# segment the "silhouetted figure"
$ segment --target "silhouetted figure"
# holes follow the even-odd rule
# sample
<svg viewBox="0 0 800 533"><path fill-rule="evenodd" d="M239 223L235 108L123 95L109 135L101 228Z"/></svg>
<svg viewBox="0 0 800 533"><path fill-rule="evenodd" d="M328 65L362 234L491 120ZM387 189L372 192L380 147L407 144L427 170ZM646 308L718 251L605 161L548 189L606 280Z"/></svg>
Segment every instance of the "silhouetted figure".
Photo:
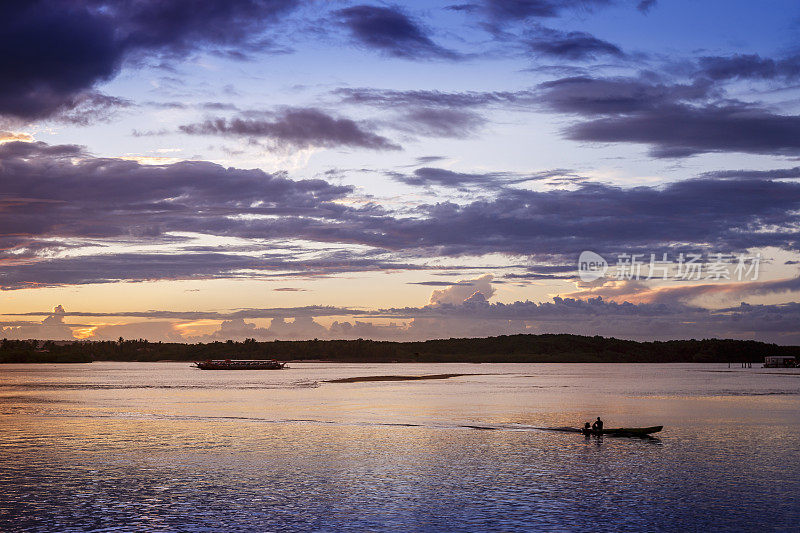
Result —
<svg viewBox="0 0 800 533"><path fill-rule="evenodd" d="M588 435L591 433L591 427L589 422L586 422L583 427L582 432L583 434Z"/></svg>
<svg viewBox="0 0 800 533"><path fill-rule="evenodd" d="M602 434L603 426L603 421L599 418L601 417L597 417L596 421L593 423L591 427L593 431L599 433L597 434Z"/></svg>

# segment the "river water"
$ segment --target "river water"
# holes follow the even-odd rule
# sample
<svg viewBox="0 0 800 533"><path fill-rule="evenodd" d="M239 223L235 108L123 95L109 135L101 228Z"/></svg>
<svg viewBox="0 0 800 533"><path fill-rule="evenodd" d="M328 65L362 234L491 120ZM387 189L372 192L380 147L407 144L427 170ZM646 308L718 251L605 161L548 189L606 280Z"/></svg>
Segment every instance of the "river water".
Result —
<svg viewBox="0 0 800 533"><path fill-rule="evenodd" d="M0 369L0 531L207 531L589 531L798 531L800 519L800 370L728 369L727 365L669 364L373 364L294 363L282 371L201 371L183 363L99 363L68 365L3 365ZM607 427L664 425L657 439L597 438L539 428L580 425L601 415ZM445 374L468 374L441 380L330 383L326 380L363 376Z"/></svg>

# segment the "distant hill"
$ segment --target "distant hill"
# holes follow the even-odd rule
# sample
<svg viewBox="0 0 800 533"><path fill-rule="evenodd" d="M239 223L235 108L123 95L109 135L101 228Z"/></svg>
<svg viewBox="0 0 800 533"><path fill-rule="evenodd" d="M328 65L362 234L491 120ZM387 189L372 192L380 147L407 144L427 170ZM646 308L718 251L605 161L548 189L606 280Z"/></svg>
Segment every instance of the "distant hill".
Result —
<svg viewBox="0 0 800 533"><path fill-rule="evenodd" d="M1 340L0 345L0 363L90 362L97 360L137 361L227 359L320 360L350 362L628 362L654 363L677 362L762 362L765 355L794 355L800 357L800 346L783 346L753 341L717 339L640 342L612 338L559 334L542 334L433 340L420 342L394 342L359 339L355 340L257 341L250 339L240 342L232 341L194 344L150 342L143 340L129 340L69 343L46 341Z"/></svg>

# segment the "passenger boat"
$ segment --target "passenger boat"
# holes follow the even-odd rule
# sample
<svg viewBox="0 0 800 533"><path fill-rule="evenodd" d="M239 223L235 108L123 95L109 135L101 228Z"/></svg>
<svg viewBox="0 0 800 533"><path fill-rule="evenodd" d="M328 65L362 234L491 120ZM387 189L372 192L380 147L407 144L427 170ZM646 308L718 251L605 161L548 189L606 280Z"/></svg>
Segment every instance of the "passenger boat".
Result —
<svg viewBox="0 0 800 533"><path fill-rule="evenodd" d="M195 362L194 366L200 369L207 370L275 370L285 368L286 363L273 360L236 360L227 359L223 360L208 360L200 362Z"/></svg>

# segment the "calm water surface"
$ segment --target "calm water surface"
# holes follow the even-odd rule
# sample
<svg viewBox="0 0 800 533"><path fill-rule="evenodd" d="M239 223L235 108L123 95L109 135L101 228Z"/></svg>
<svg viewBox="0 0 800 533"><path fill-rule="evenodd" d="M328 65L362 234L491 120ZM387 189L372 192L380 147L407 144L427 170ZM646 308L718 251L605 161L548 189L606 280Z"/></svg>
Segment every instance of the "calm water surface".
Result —
<svg viewBox="0 0 800 533"><path fill-rule="evenodd" d="M95 363L83 365L0 365L0 531L146 530L151 531L487 531L541 530L644 531L799 531L800 514L800 370L727 369L727 365L439 364L350 364L296 363L284 371L200 371L184 363ZM665 425L659 439L591 438L536 428L577 425L600 414L608 427ZM335 378L391 374L412 375L443 373L472 374L439 381L324 383Z"/></svg>

